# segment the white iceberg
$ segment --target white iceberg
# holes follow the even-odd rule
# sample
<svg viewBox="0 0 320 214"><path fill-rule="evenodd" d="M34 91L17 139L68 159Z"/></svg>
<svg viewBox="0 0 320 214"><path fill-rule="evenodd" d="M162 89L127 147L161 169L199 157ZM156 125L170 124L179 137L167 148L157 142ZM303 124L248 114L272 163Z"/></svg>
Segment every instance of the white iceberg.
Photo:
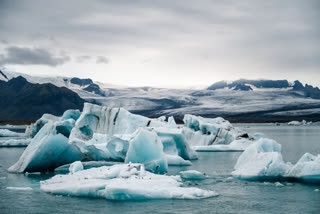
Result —
<svg viewBox="0 0 320 214"><path fill-rule="evenodd" d="M83 170L84 168L83 163L82 165L81 161L76 161L72 163L69 168L69 172L72 173L73 173Z"/></svg>
<svg viewBox="0 0 320 214"><path fill-rule="evenodd" d="M11 131L7 129L0 129L0 137L20 137L24 136L24 133L20 133Z"/></svg>
<svg viewBox="0 0 320 214"><path fill-rule="evenodd" d="M302 156L298 162L294 165L290 163L285 163L282 158L281 151L281 145L274 141L269 139L261 138L259 141L249 146L242 154L239 158L235 166L235 169L232 173L233 176L240 179L255 180L290 180L303 182L320 184L320 155L316 156L307 153Z"/></svg>
<svg viewBox="0 0 320 214"><path fill-rule="evenodd" d="M232 172L232 175L238 178L251 180L268 179L268 178L273 179L280 177L282 177L287 170L289 166L283 161L281 153L281 145L274 141L266 138L261 138L260 140L253 144L248 147L241 155L238 159L235 167L235 171Z"/></svg>
<svg viewBox="0 0 320 214"><path fill-rule="evenodd" d="M315 156L309 153L306 153L300 158L298 162L294 165L286 172L285 176L290 178L294 178L301 181L311 183L316 183L320 184L320 155Z"/></svg>
<svg viewBox="0 0 320 214"><path fill-rule="evenodd" d="M179 156L175 155L165 154L165 155L167 162L168 166L191 166L192 164L189 160L185 160Z"/></svg>
<svg viewBox="0 0 320 214"><path fill-rule="evenodd" d="M23 147L27 146L31 143L32 139L30 138L25 139L21 138L20 140L20 138L16 139L1 139L0 137L0 147Z"/></svg>
<svg viewBox="0 0 320 214"><path fill-rule="evenodd" d="M180 174L183 179L190 180L203 180L208 178L209 176L205 173L200 172L195 170L189 170L187 171L181 171Z"/></svg>
<svg viewBox="0 0 320 214"><path fill-rule="evenodd" d="M242 130L238 128L233 127L230 122L220 117L211 119L207 118L203 118L199 116L189 115L188 114L184 116L185 127L183 129L183 133L186 139L194 150L199 151L242 151L255 141L255 138Z"/></svg>
<svg viewBox="0 0 320 214"><path fill-rule="evenodd" d="M40 187L44 192L69 196L77 196L101 198L105 198L109 200L137 200L160 199L199 199L217 196L217 192L193 188L184 188L179 176L170 176L154 174L144 170L144 166L141 164L120 164L109 167L102 167L85 170L66 175L57 175L46 181L41 181Z"/></svg>

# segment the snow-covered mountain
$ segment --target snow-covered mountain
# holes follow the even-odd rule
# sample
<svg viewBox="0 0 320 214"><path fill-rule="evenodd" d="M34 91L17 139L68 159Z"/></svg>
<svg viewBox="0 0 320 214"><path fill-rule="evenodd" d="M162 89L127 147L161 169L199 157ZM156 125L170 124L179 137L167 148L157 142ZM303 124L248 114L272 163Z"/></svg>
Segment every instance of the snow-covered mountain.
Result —
<svg viewBox="0 0 320 214"><path fill-rule="evenodd" d="M186 113L210 117L222 116L232 121L252 122L275 121L283 121L303 119L310 120L320 120L320 90L309 85L304 86L298 81L291 83L286 80L240 80L229 83L224 81L216 83L204 90L182 89L152 88L154 87L130 87L118 86L97 82L87 79L60 77L47 77L33 76L10 72L3 72L9 79L15 76L21 75L31 82L36 83L44 83L49 82L58 86L64 86L78 93L81 98L91 102L111 107L122 107L136 113L151 117L157 117L161 115L173 115L177 118L181 118Z"/></svg>

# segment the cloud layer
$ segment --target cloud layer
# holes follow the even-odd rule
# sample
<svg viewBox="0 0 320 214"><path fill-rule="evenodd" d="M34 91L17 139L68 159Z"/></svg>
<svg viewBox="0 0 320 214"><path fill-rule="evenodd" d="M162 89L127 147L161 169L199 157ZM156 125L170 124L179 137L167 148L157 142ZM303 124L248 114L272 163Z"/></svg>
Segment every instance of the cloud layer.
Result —
<svg viewBox="0 0 320 214"><path fill-rule="evenodd" d="M60 53L63 49L72 60L64 62L63 66L56 67L62 75L80 75L114 83L134 85L183 85L206 84L223 79L252 78L289 79L297 79L319 85L316 79L320 79L320 30L319 26L320 14L320 2L316 0L258 0L213 0L188 1L184 0L166 0L160 1L140 0L134 1L94 0L90 1L78 0L71 0L67 2L61 0L53 1L29 0L30 1L2 0L0 4L0 42L0 52L6 60L18 62L10 56L9 50L10 46L29 47L40 47L52 53ZM46 60L47 65L62 64L54 63L58 59L65 59L61 56L51 55L55 60ZM83 69L91 69L89 73ZM24 71L21 66L18 71ZM23 59L19 64L24 64Z"/></svg>

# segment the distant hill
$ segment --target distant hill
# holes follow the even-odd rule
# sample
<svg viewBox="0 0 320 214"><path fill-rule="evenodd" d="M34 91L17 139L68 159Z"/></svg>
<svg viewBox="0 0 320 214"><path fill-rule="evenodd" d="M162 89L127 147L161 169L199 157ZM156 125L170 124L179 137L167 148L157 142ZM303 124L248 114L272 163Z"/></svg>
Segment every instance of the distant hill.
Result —
<svg viewBox="0 0 320 214"><path fill-rule="evenodd" d="M19 76L8 81L0 81L0 120L23 120L36 119L40 117L45 113L48 113L56 115L62 115L63 112L68 109L78 109L82 110L84 101L78 94L65 87L58 87L50 83L42 84L33 84L27 81L24 77Z"/></svg>

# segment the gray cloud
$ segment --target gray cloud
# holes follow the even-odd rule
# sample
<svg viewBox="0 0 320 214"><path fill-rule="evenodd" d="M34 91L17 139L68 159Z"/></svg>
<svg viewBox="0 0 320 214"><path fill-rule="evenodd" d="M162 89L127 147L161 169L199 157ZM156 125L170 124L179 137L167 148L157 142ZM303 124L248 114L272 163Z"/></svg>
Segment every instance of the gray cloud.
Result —
<svg viewBox="0 0 320 214"><path fill-rule="evenodd" d="M76 59L76 60L78 63L82 63L87 61L91 59L91 56L87 56L86 55L82 56L78 56Z"/></svg>
<svg viewBox="0 0 320 214"><path fill-rule="evenodd" d="M15 47L9 47L7 48L6 49L7 53L2 55L0 55L0 64L3 65L39 65L56 66L61 65L69 61L70 61L70 57L66 56L55 56L51 53L45 49L37 48Z"/></svg>
<svg viewBox="0 0 320 214"><path fill-rule="evenodd" d="M201 0L197 1L173 0L164 0L160 1L140 0L135 1L129 0L120 1L110 0L106 1L98 0L87 1L83 0L71 0L67 2L61 0L51 1L31 0L27 1L7 0L0 0L0 40L5 40L12 44L18 44L24 46L34 45L34 42L49 49L58 46L66 50L74 57L76 62L81 62L86 60L77 57L81 52L91 56L104 55L109 57L115 62L134 58L134 64L140 66L137 58L142 58L140 63L145 63L144 59L148 59L148 70L154 70L153 78L163 75L165 71L156 71L162 64L171 75L170 68L175 72L183 71L184 77L193 80L195 76L203 76L206 80L211 71L212 78L223 78L230 76L249 78L254 74L260 78L277 78L280 71L283 78L298 78L300 73L305 72L302 76L311 80L320 79L320 30L319 26L320 14L320 0L260 0ZM99 59L92 57L98 64ZM149 55L156 52L155 56ZM119 79L124 75L119 74Z"/></svg>
<svg viewBox="0 0 320 214"><path fill-rule="evenodd" d="M106 57L102 56L98 56L96 60L96 63L109 63L109 59Z"/></svg>

